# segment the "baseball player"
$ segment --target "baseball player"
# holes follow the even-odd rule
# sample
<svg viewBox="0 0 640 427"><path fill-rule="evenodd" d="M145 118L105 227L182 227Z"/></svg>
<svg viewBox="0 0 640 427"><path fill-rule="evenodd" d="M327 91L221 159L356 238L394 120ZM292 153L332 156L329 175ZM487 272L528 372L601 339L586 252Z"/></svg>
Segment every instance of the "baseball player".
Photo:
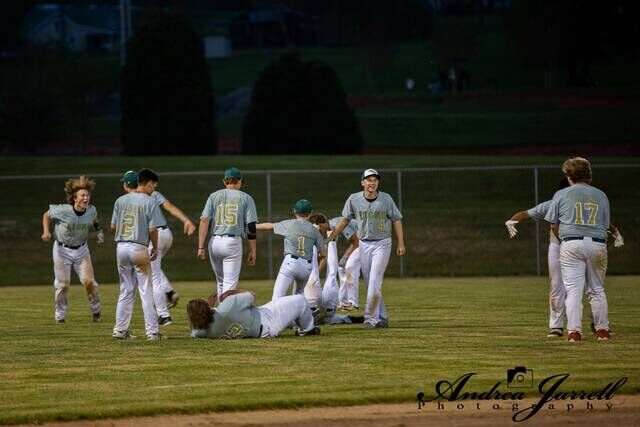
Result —
<svg viewBox="0 0 640 427"><path fill-rule="evenodd" d="M337 245L335 241L330 241L327 245L327 256L318 264L317 250L315 245L313 249L312 270L304 290L304 295L312 309L316 324L320 323L329 324L340 324L363 323L364 317L342 315L337 313L338 299L339 292L336 277L339 263L337 255ZM321 214L311 214L308 220L320 231L321 235L329 235L331 231L330 224L325 215ZM326 268L326 273L324 287L320 283L320 272Z"/></svg>
<svg viewBox="0 0 640 427"><path fill-rule="evenodd" d="M302 295L287 296L258 307L255 306L255 295L251 292L235 288L220 295L220 302L216 309L212 308L215 303L216 296L210 297L209 302L199 298L188 302L187 313L193 338L223 338L227 339L250 338L274 338L291 325L297 324L298 328L295 334L299 336L320 335L320 329L315 326L308 304Z"/></svg>
<svg viewBox="0 0 640 427"><path fill-rule="evenodd" d="M355 220L351 220L347 226L343 229L342 234L349 242L349 245L338 262L338 275L340 280L339 295L339 301L338 308L349 311L353 309L359 310L359 283L361 266L360 261L359 241L357 235L357 225ZM335 217L328 221L331 230L335 229L342 219L342 217Z"/></svg>
<svg viewBox="0 0 640 427"><path fill-rule="evenodd" d="M158 231L158 254L155 260L151 261L154 300L158 316L158 322L160 326L170 325L172 321L169 311L171 308L175 307L179 299L179 295L172 286L162 269L162 260L171 248L173 240L173 236L161 209L159 209L159 215L162 219L162 224L157 227ZM155 172L150 169L145 168L138 172L138 184L142 191L150 196L155 200L157 204L183 223L183 230L185 235L192 235L195 230L195 226L191 220L176 206L164 197L161 193L156 190L159 180L159 178Z"/></svg>
<svg viewBox="0 0 640 427"><path fill-rule="evenodd" d="M588 160L576 156L565 161L562 169L570 184L568 188L558 191L554 196L544 219L551 224L552 230L561 242L560 249L560 261L562 278L566 291L566 307L568 338L569 343L580 341L582 336L582 297L585 287L589 300L598 340L609 340L608 305L604 288L604 282L607 265L607 249L606 242L610 219L609 202L605 193L590 185L592 178L591 166Z"/></svg>
<svg viewBox="0 0 640 427"><path fill-rule="evenodd" d="M70 287L71 273L72 266L86 290L90 309L93 314L93 322L101 322L101 306L97 283L95 279L90 253L87 243L89 233L92 229L97 232L96 236L99 244L103 243L104 235L97 218L97 212L95 206L89 204L92 191L95 187L95 181L83 175L78 178L70 179L65 183L64 189L67 200L67 204L51 204L48 210L44 212L42 219L43 232L41 238L45 242L50 241L52 236L50 230L52 221L54 226L53 233L54 238L53 251L54 273L54 292L55 322L61 324L65 323L68 306L68 291Z"/></svg>
<svg viewBox="0 0 640 427"><path fill-rule="evenodd" d="M277 223L263 223L256 226L257 230L273 230L275 234L284 236L284 258L275 282L272 301L287 295L288 288L294 283L292 294L300 294L304 292L304 288L308 281L312 268L313 247L318 248L320 261L326 256L326 252L321 234L308 220L312 210L311 203L305 199L299 199L294 206L294 214L296 219L285 220Z"/></svg>
<svg viewBox="0 0 640 427"><path fill-rule="evenodd" d="M406 252L403 235L402 216L390 195L378 190L380 180L380 176L376 170L368 169L363 172L361 179L362 192L351 194L347 200L342 212L343 219L331 233L327 240L330 241L340 234L349 223L351 219L355 219L357 224L362 272L367 289L364 328L383 328L389 326L388 315L382 296L382 283L392 247L392 226L397 238L397 256L403 256Z"/></svg>
<svg viewBox="0 0 640 427"><path fill-rule="evenodd" d="M225 170L223 181L225 188L212 193L207 200L201 215L198 234L199 238L197 256L200 260L205 260L205 243L210 221L212 237L209 242L209 255L212 268L216 277L217 291L220 295L229 290L237 288L242 262L242 240L245 235L249 243L249 252L247 258L248 265L254 266L256 262L256 223L258 219L253 198L241 190L243 183L242 173L239 169L233 167Z"/></svg>
<svg viewBox="0 0 640 427"><path fill-rule="evenodd" d="M127 171L121 180L127 193L116 200L111 221L111 229L115 231L115 240L117 244L117 262L120 281L120 292L116 312L116 319L112 336L117 339L128 339L135 338L129 331L136 291L140 294L144 316L147 339L155 341L166 338L159 331L158 319L154 302L151 267L150 262L156 259L158 247L158 234L157 227L163 223L163 219L160 215L160 209L154 199L144 193L138 185L138 174L134 171ZM151 249L147 248L151 242Z"/></svg>

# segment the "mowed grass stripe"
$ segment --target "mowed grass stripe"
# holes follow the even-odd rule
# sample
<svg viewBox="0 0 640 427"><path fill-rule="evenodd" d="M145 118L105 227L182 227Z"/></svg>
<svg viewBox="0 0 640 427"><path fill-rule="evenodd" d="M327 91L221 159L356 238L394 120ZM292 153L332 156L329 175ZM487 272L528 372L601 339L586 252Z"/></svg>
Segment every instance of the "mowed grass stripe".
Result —
<svg viewBox="0 0 640 427"><path fill-rule="evenodd" d="M175 282L183 300L173 312L174 324L163 329L171 339L161 342L145 342L141 305L137 301L131 329L138 339L126 342L110 339L118 291L117 285L102 285L103 323L93 324L82 287L73 284L70 293L70 309L65 326L53 322L52 286L3 287L2 307L5 319L0 325L0 391L4 397L0 406L0 424L171 413L190 413L227 409L236 410L412 401L419 390L433 396L436 382L443 379L453 381L466 372L476 373L468 387L470 391L488 391L498 380L506 390L506 369L521 365L534 370L536 381L559 372L572 374L563 387L567 390L598 390L622 376L630 377L622 393L640 392L640 320L635 303L640 295L637 276L613 276L606 279L612 325L616 334L610 342L598 342L586 331L584 342L572 346L563 339L547 339L547 285L545 277L387 279L384 286L385 300L391 315L391 329L363 330L360 325L323 326L321 336L300 338L287 331L279 339L224 341L190 339L184 308L190 298L206 296L213 288L210 282ZM266 281L245 281L242 286L255 291L259 304L268 301L273 284ZM585 330L588 330L588 304L585 300Z"/></svg>

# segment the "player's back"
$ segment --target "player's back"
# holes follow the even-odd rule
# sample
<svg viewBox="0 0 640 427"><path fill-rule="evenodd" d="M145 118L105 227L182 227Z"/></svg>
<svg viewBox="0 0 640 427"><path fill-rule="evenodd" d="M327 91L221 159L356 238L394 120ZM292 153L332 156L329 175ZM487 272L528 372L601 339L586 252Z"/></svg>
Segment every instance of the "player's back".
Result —
<svg viewBox="0 0 640 427"><path fill-rule="evenodd" d="M284 236L284 255L290 254L311 261L313 256L313 247L316 246L321 250L323 247L323 241L319 231L308 221L304 219L292 219L276 223L274 227L274 233Z"/></svg>
<svg viewBox="0 0 640 427"><path fill-rule="evenodd" d="M222 189L211 194L206 204L201 216L204 217L212 218L211 232L215 235L230 235L243 236L248 223L257 222L257 215L254 201L250 195L239 190L231 189Z"/></svg>
<svg viewBox="0 0 640 427"><path fill-rule="evenodd" d="M560 238L586 236L602 239L606 239L610 220L609 203L607 196L604 192L590 185L584 184L575 184L558 192L554 197L554 201L557 205L557 214L559 222L559 232ZM552 203L550 210L554 210L554 204Z"/></svg>
<svg viewBox="0 0 640 427"><path fill-rule="evenodd" d="M116 200L111 223L116 225L116 229L114 240L120 242L133 242L145 245L150 243L149 228L159 226L162 221L158 214L158 208L155 201L149 196L143 193L134 191L122 196Z"/></svg>

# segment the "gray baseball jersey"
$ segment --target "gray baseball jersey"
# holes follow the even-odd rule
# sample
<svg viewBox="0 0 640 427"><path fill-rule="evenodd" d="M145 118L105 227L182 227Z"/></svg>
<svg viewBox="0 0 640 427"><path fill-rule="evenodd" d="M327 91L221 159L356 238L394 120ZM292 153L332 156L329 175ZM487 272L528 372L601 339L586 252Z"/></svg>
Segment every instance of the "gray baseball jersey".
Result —
<svg viewBox="0 0 640 427"><path fill-rule="evenodd" d="M555 194L546 216L545 220L553 224L559 224L559 235L560 239L585 236L606 240L610 221L609 200L603 191L586 184L576 184L559 191Z"/></svg>
<svg viewBox="0 0 640 427"><path fill-rule="evenodd" d="M260 337L261 327L261 316L259 310L254 304L254 296L248 292L243 292L226 297L222 303L214 310L213 321L206 330L196 329L192 330L191 336L195 338L221 338L232 339L248 337Z"/></svg>
<svg viewBox="0 0 640 427"><path fill-rule="evenodd" d="M551 204L552 200L548 200L543 202L528 210L527 212L530 218L536 221L544 220L545 217Z"/></svg>
<svg viewBox="0 0 640 427"><path fill-rule="evenodd" d="M283 221L274 224L274 233L280 235L284 236L284 254L293 255L311 261L313 256L313 246L315 245L320 252L323 249L324 243L322 236L318 230L309 221L302 219L292 219Z"/></svg>
<svg viewBox="0 0 640 427"><path fill-rule="evenodd" d="M162 218L159 214L159 208L155 200L146 194L139 192L132 192L118 198L115 203L111 223L116 225L116 230L114 240L118 242L133 242L148 246L150 240L149 229L157 227L162 225Z"/></svg>
<svg viewBox="0 0 640 427"><path fill-rule="evenodd" d="M402 215L390 195L386 193L379 191L376 199L372 201L367 200L364 196L364 192L355 193L350 195L346 202L342 212L343 217L348 218L355 219L357 226L357 233L360 240L379 240L390 238L392 233L392 222L402 219Z"/></svg>
<svg viewBox="0 0 640 427"><path fill-rule="evenodd" d="M64 244L71 246L78 246L86 242L88 238L89 231L93 228L93 224L97 216L96 208L92 205L88 205L86 211L80 215L75 212L72 204L61 204L57 205L53 204L49 206L48 215L54 225L53 234L55 239Z"/></svg>
<svg viewBox="0 0 640 427"><path fill-rule="evenodd" d="M354 220L350 220L349 224L343 229L342 234L348 241L351 237L351 236L357 233L357 225ZM328 221L331 229L335 229L341 221L342 221L343 217L335 217Z"/></svg>
<svg viewBox="0 0 640 427"><path fill-rule="evenodd" d="M158 210L159 214L163 221L163 223L159 224L158 227L162 227L167 226L167 223L166 218L160 207L163 203L165 203L167 199L159 192L158 191L154 191L150 196L154 199L157 204L159 208Z"/></svg>
<svg viewBox="0 0 640 427"><path fill-rule="evenodd" d="M201 218L206 218L211 220L211 233L214 235L228 235L245 236L246 232L247 224L258 221L255 204L253 198L249 195L239 190L227 189L223 189L215 192L210 195L201 214Z"/></svg>

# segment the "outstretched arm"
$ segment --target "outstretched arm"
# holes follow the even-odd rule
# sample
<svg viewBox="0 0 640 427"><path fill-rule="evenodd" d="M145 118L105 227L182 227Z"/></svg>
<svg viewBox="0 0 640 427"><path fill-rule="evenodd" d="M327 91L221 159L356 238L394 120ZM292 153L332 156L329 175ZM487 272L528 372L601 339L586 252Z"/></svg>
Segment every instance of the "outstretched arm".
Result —
<svg viewBox="0 0 640 427"><path fill-rule="evenodd" d="M614 239L614 247L618 248L624 245L624 240L618 228L612 223L610 223L608 230L611 234Z"/></svg>
<svg viewBox="0 0 640 427"><path fill-rule="evenodd" d="M168 200L165 200L162 207L173 216L178 219L183 223L184 234L188 235L192 235L196 228L192 221L184 214L182 210Z"/></svg>
<svg viewBox="0 0 640 427"><path fill-rule="evenodd" d="M273 230L274 228L274 224L272 223L258 223L260 224L256 224L256 230L262 230L264 231L269 230Z"/></svg>
<svg viewBox="0 0 640 427"><path fill-rule="evenodd" d="M341 221L337 226L325 240L325 244L333 240L343 231L345 227L349 224L350 220L349 218L343 218Z"/></svg>
<svg viewBox="0 0 640 427"><path fill-rule="evenodd" d="M519 211L513 215L510 219L505 222L505 225L509 234L510 238L513 238L517 234L517 230L515 226L518 222L526 220L531 218L527 211Z"/></svg>

